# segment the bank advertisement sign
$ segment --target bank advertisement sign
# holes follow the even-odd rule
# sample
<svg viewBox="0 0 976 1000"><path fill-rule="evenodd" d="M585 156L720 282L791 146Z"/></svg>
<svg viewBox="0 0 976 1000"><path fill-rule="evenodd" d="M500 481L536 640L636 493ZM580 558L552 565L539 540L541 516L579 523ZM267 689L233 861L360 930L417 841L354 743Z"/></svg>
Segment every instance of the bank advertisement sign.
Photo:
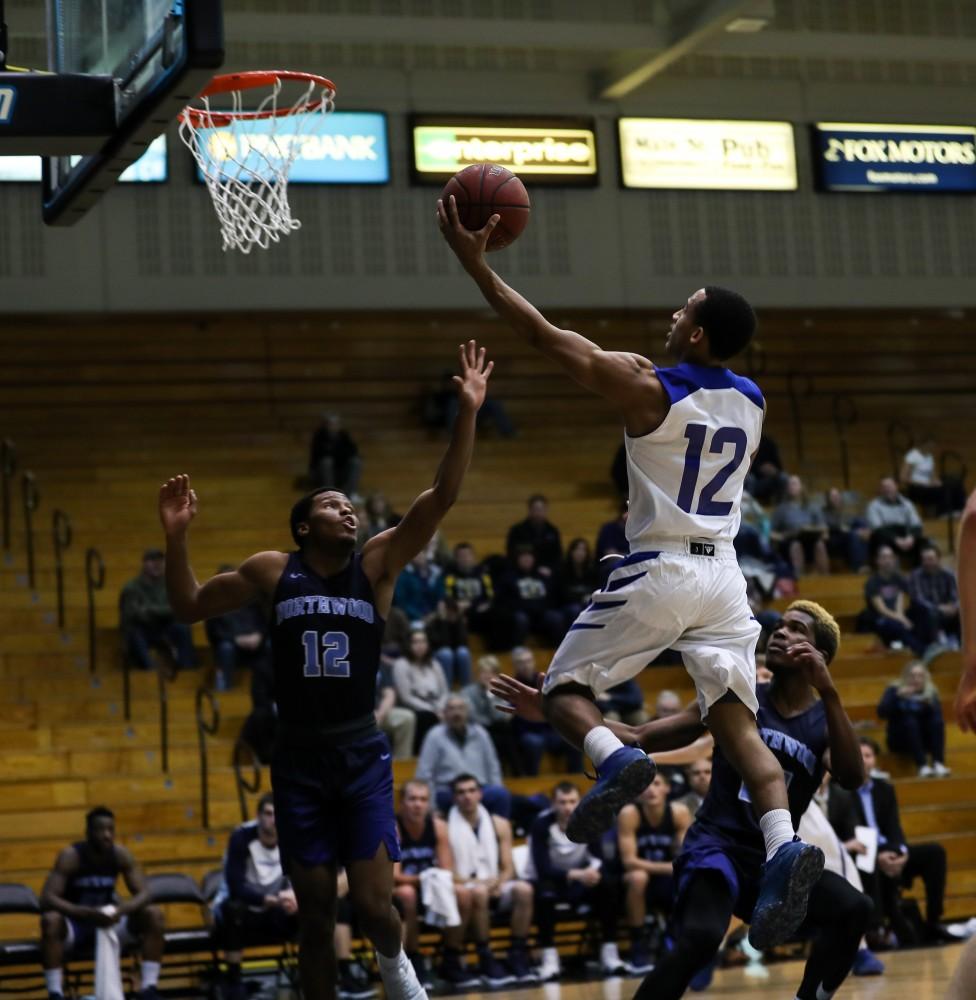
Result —
<svg viewBox="0 0 976 1000"><path fill-rule="evenodd" d="M836 123L821 122L813 126L814 150L820 187L827 191L866 192L905 191L976 192L976 128L955 126Z"/></svg>
<svg viewBox="0 0 976 1000"><path fill-rule="evenodd" d="M289 183L326 184L384 184L390 179L386 116L378 112L348 112L336 111L326 115L314 112L267 120L256 120L225 127L200 130L199 147L216 168L246 181L255 170L266 175L266 163L297 147L296 155L289 173ZM198 166L198 180L204 180Z"/></svg>
<svg viewBox="0 0 976 1000"><path fill-rule="evenodd" d="M139 159L130 164L119 177L119 181L125 183L160 183L166 181L168 174L166 137L162 134L153 141ZM42 158L37 156L0 156L0 182L40 182L42 178Z"/></svg>
<svg viewBox="0 0 976 1000"><path fill-rule="evenodd" d="M793 126L785 122L644 118L619 118L618 125L622 184L627 188L718 190L792 191L798 187Z"/></svg>
<svg viewBox="0 0 976 1000"><path fill-rule="evenodd" d="M519 175L546 182L594 184L598 176L595 133L591 121L572 119L474 119L435 117L416 117L411 120L414 177L419 180L442 182L464 167L477 163L490 162L506 167Z"/></svg>

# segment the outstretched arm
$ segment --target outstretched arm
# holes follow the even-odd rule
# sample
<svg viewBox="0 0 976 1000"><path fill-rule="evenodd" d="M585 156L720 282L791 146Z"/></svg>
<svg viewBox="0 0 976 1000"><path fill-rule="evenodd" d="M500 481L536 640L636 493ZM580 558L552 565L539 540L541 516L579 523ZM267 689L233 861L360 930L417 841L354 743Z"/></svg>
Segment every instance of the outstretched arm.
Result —
<svg viewBox="0 0 976 1000"><path fill-rule="evenodd" d="M165 565L167 592L174 613L178 620L190 623L221 615L250 603L262 593L270 594L287 561L287 554L279 552L263 552L250 557L237 570L216 575L201 585L190 566L187 539L189 524L197 514L197 498L187 475L179 475L170 479L161 486L159 493L159 513L166 539L166 558Z"/></svg>
<svg viewBox="0 0 976 1000"><path fill-rule="evenodd" d="M407 564L430 540L442 519L455 502L473 453L477 413L485 398L488 379L495 363L486 361L484 348L478 348L475 340L459 346L460 374L453 377L458 392L459 408L450 442L436 473L432 486L416 498L401 521L396 526L378 534L368 541L362 551L363 566L376 591L377 602L381 610L388 607L396 577Z"/></svg>
<svg viewBox="0 0 976 1000"><path fill-rule="evenodd" d="M636 436L648 433L659 425L666 415L669 407L668 397L655 375L652 363L643 357L625 352L606 351L578 333L556 327L522 296L503 281L489 266L485 257L485 245L500 216L494 215L482 230L475 232L464 229L459 220L455 201L452 195L446 204L438 200L437 217L442 234L491 307L522 339L563 368L575 381L614 404L624 417L628 432Z"/></svg>
<svg viewBox="0 0 976 1000"><path fill-rule="evenodd" d="M964 731L976 731L976 490L969 497L961 520L957 547L958 557L957 566L958 596L962 627L962 641L963 671L955 701L955 711L957 722Z"/></svg>

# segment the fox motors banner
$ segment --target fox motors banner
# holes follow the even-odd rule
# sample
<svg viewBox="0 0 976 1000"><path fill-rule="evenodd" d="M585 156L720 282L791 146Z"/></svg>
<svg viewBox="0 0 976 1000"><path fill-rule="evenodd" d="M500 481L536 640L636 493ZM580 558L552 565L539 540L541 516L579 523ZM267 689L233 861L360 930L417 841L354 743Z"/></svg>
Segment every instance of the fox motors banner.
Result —
<svg viewBox="0 0 976 1000"><path fill-rule="evenodd" d="M976 192L976 127L883 124L818 123L814 126L814 150L820 187L828 191L864 192L903 191Z"/></svg>

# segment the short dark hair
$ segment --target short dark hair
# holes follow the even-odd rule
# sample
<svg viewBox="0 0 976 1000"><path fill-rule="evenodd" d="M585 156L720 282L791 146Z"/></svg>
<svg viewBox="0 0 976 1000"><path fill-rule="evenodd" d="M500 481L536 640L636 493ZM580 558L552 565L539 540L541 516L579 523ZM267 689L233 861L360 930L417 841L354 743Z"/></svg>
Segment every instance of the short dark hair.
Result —
<svg viewBox="0 0 976 1000"><path fill-rule="evenodd" d="M474 547L471 542L466 541L462 541L457 543L454 547L454 552L456 553L462 549L469 549L473 551Z"/></svg>
<svg viewBox="0 0 976 1000"><path fill-rule="evenodd" d="M451 785L452 793L456 792L458 785L462 783L470 782L474 782L479 789L482 787L480 781L473 775L469 773L463 773L458 775L452 780Z"/></svg>
<svg viewBox="0 0 976 1000"><path fill-rule="evenodd" d="M531 507L534 503L539 502L544 503L548 505L548 500L546 496L539 493L537 493L532 495L528 498L527 505Z"/></svg>
<svg viewBox="0 0 976 1000"><path fill-rule="evenodd" d="M578 787L567 779L556 784L553 789L552 794L553 799L558 794L569 794L573 792L579 793Z"/></svg>
<svg viewBox="0 0 976 1000"><path fill-rule="evenodd" d="M705 286L705 299L695 305L694 321L703 328L708 339L710 353L716 359L725 360L737 354L746 347L754 335L757 325L756 315L750 304L739 293L717 286Z"/></svg>
<svg viewBox="0 0 976 1000"><path fill-rule="evenodd" d="M313 502L317 496L327 492L336 492L344 496L341 491L330 487L320 487L306 494L295 503L290 514L290 528L292 537L297 547L302 549L304 542L303 537L299 535L297 529L299 524L308 520L310 516Z"/></svg>
<svg viewBox="0 0 976 1000"><path fill-rule="evenodd" d="M938 557L941 557L941 551L938 545L934 542L928 541L920 548L920 555L929 550L934 551Z"/></svg>
<svg viewBox="0 0 976 1000"><path fill-rule="evenodd" d="M859 745L870 747L875 755L879 756L881 751L878 743L872 738L865 736L861 736L859 739Z"/></svg>
<svg viewBox="0 0 976 1000"><path fill-rule="evenodd" d="M86 832L90 833L96 820L102 818L111 819L114 823L115 817L113 811L104 805L100 805L93 808L86 814L85 823Z"/></svg>
<svg viewBox="0 0 976 1000"><path fill-rule="evenodd" d="M257 813L259 814L263 811L265 807L269 805L274 806L274 794L270 791L263 794L259 799L257 805Z"/></svg>

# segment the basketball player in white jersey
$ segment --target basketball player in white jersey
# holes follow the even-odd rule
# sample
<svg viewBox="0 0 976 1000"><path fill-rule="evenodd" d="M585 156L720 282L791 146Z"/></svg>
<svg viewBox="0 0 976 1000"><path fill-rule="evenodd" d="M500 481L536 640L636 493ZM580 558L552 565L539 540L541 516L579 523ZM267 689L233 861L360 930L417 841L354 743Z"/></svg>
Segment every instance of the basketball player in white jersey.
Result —
<svg viewBox="0 0 976 1000"><path fill-rule="evenodd" d="M713 286L697 290L676 313L664 347L678 365L660 369L647 359L631 353L606 351L577 333L556 327L488 267L483 250L499 216L474 233L460 225L453 197L437 206L440 231L493 310L523 339L567 371L574 380L611 402L623 417L630 491L627 531L630 551L573 625L556 652L543 684L547 717L564 738L587 753L597 767L598 781L574 813L568 837L583 843L609 827L616 812L649 784L656 769L643 750L625 746L606 726L593 697L636 675L665 648L678 649L695 684L703 720L742 780L764 835L767 859L749 938L758 949L787 940L804 920L809 892L823 870L823 852L795 839L782 769L757 729L754 654L760 630L746 600L746 587L731 544L739 526L742 484L760 436L766 406L754 383L729 371L722 363L746 347L756 327L754 311L739 294Z"/></svg>

